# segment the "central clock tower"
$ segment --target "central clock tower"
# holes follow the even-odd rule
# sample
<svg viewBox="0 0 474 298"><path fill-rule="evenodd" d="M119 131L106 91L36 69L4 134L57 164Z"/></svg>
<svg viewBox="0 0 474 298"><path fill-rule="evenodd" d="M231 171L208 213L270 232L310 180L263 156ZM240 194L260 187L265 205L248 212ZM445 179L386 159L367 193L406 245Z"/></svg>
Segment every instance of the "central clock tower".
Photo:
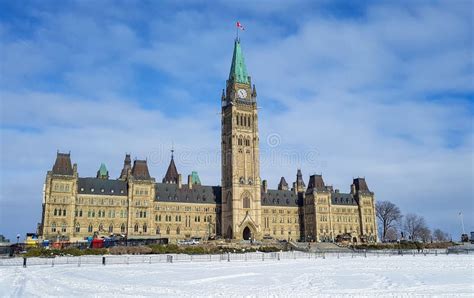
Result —
<svg viewBox="0 0 474 298"><path fill-rule="evenodd" d="M226 88L222 93L222 129L221 136L222 142L221 146L222 170L222 232L226 238L235 239L261 239L261 188L259 154L258 118L255 85L251 85L251 79L248 75L239 39L235 39L233 57L229 77L226 83Z"/></svg>

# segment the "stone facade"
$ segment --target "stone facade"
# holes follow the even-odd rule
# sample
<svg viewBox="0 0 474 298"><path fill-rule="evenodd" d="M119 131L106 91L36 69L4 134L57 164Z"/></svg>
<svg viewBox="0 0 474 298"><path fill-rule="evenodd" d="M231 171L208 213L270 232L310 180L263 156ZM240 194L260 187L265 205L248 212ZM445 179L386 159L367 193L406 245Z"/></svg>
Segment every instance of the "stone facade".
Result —
<svg viewBox="0 0 474 298"><path fill-rule="evenodd" d="M79 177L76 164L72 164L70 154L58 153L53 169L47 173L43 193L43 210L39 233L46 239L63 239L76 240L91 236L125 235L129 238L167 238L170 242L195 237L206 239L218 236L233 239L254 239L271 238L285 240L372 242L377 240L375 216L375 197L368 187L364 178L354 178L350 193L342 193L325 184L321 175L311 175L306 188L301 170L297 171L296 180L290 188L283 176L276 189L269 189L266 181L260 178L257 92L247 72L239 40L235 40L231 71L221 98L222 106L222 130L221 139L222 153L221 186L202 186L196 171L188 176L187 182L183 183L172 156L167 172L160 183L150 176L146 160L135 160L132 165L130 154L125 156L123 168L118 179L110 179L105 165L101 164L96 177Z"/></svg>

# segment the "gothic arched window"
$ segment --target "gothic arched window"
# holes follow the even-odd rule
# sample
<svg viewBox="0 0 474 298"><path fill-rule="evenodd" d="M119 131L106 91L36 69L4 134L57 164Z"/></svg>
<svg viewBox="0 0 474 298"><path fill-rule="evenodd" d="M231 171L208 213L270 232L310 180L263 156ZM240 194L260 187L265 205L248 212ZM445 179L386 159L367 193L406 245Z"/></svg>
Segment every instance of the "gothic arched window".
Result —
<svg viewBox="0 0 474 298"><path fill-rule="evenodd" d="M243 200L243 208L247 209L250 208L250 199L247 197L246 196Z"/></svg>
<svg viewBox="0 0 474 298"><path fill-rule="evenodd" d="M125 224L122 223L121 228L121 233L125 233Z"/></svg>

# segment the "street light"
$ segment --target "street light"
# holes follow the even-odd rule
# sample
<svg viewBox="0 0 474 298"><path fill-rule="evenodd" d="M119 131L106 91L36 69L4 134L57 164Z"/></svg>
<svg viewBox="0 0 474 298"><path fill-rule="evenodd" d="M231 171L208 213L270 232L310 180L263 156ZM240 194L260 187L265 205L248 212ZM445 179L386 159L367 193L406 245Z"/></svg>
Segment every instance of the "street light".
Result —
<svg viewBox="0 0 474 298"><path fill-rule="evenodd" d="M16 239L17 237L17 246L19 244L20 234L17 234Z"/></svg>

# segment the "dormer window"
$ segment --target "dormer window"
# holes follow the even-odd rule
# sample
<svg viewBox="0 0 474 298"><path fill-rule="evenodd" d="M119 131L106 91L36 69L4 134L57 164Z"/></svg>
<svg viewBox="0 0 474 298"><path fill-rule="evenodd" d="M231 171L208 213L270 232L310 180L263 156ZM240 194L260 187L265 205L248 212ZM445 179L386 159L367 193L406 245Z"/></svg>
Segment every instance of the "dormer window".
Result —
<svg viewBox="0 0 474 298"><path fill-rule="evenodd" d="M120 193L123 194L124 192L124 190L121 190Z"/></svg>
<svg viewBox="0 0 474 298"><path fill-rule="evenodd" d="M102 194L104 191L103 187L101 190Z"/></svg>
<svg viewBox="0 0 474 298"><path fill-rule="evenodd" d="M83 192L84 190L83 186L82 188L81 186L80 191Z"/></svg>
<svg viewBox="0 0 474 298"><path fill-rule="evenodd" d="M91 192L94 192L94 188L91 188Z"/></svg>
<svg viewBox="0 0 474 298"><path fill-rule="evenodd" d="M110 193L114 193L114 190L112 189L111 188Z"/></svg>

